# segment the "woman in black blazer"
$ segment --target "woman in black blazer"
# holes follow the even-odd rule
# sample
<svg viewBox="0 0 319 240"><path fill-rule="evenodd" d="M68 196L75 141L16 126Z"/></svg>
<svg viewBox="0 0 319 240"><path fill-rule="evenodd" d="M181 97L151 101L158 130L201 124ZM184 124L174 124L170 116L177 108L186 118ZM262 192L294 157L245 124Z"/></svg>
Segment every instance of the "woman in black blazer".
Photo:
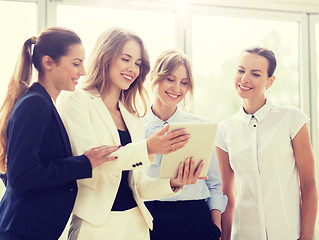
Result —
<svg viewBox="0 0 319 240"><path fill-rule="evenodd" d="M24 45L14 73L10 81L6 97L1 109L0 128L1 132L0 141L0 170L5 177L6 191L0 204L0 240L6 239L15 240L21 239L36 240L57 240L62 233L72 211L77 192L76 179L88 178L92 176L92 168L106 161L116 160L116 157L106 157L112 152L117 150L119 146L103 146L91 149L80 156L73 157L67 133L56 109L54 102L61 90L73 91L78 80L85 72L83 65L84 57L84 50L80 38L73 31L62 28L54 27L43 31L38 38L34 37L27 40ZM29 87L32 71L32 63L38 71L38 81Z"/></svg>

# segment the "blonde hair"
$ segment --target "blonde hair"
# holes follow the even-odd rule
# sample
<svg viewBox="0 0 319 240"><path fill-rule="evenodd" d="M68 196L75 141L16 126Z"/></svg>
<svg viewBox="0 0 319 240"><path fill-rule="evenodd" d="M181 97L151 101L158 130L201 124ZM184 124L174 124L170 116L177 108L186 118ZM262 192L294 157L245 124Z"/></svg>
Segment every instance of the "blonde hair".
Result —
<svg viewBox="0 0 319 240"><path fill-rule="evenodd" d="M86 78L80 85L80 87L91 92L96 88L100 94L108 88L110 83L110 66L112 62L121 52L126 42L133 39L140 45L141 51L141 57L142 61L140 67L140 74L130 86L127 90L122 91L120 98L126 108L129 112L141 117L145 116L147 110L148 96L146 89L144 88L144 84L146 77L150 70L149 56L140 37L134 33L124 29L118 28L112 28L102 33L98 39L91 55L88 61L88 72ZM142 114L139 113L140 108L138 105L138 100L141 100L142 106Z"/></svg>
<svg viewBox="0 0 319 240"><path fill-rule="evenodd" d="M175 49L170 49L172 50L167 50L161 53L156 60L152 71L151 87L154 92L156 90L155 89L159 82L171 75L174 70L179 66L182 64L184 65L187 71L190 82L188 93L188 101L186 102L191 102L193 98L194 92L194 79L192 73L191 61L190 60L185 54L180 51Z"/></svg>
<svg viewBox="0 0 319 240"><path fill-rule="evenodd" d="M76 44L81 44L81 40L78 35L71 30L59 27L51 27L42 32L39 37L32 37L25 41L21 51L12 76L10 79L4 102L0 110L0 172L4 173L6 172L7 152L7 126L14 106L20 97L24 95L28 91L32 76L32 62L37 70L39 75L43 74L42 65L42 60L44 56L50 56L55 62L59 61L61 57L66 55L71 45ZM34 44L33 53L32 52L32 47Z"/></svg>

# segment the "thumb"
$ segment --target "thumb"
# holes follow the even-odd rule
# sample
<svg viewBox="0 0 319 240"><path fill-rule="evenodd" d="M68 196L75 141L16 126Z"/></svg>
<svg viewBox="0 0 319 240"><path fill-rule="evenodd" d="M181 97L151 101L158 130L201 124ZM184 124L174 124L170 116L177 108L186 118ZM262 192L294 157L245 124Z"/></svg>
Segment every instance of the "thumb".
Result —
<svg viewBox="0 0 319 240"><path fill-rule="evenodd" d="M166 125L155 134L157 135L163 135L168 131L169 127L168 123L167 125Z"/></svg>

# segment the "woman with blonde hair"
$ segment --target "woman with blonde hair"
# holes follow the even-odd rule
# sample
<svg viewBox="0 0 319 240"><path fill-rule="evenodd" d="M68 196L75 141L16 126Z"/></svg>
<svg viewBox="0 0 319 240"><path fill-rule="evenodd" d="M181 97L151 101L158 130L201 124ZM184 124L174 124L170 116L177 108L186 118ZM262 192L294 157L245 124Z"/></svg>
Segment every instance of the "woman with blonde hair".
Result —
<svg viewBox="0 0 319 240"><path fill-rule="evenodd" d="M185 186L179 195L164 198L160 198L154 201L147 201L146 205L150 211L154 218L154 229L150 232L151 240L198 239L205 240L219 239L221 223L220 224L221 214L225 208L227 200L222 191L222 186L218 162L215 154L213 154L208 173L208 179L200 179L193 185ZM183 111L178 105L183 102L187 97L189 102L193 98L194 82L190 59L183 53L175 49L162 52L155 62L151 75L151 85L154 92L154 99L153 104L145 118L146 138L167 124L178 122L208 122L208 120L198 116ZM157 154L155 163L149 167L148 172L150 177L157 178L160 170L162 155Z"/></svg>
<svg viewBox="0 0 319 240"><path fill-rule="evenodd" d="M104 164L94 170L92 179L78 181L79 185L79 191L74 210L69 235L69 239L85 240L89 239L102 240L106 238L112 239L143 240L149 239L149 228L152 229L152 217L145 206L141 198L154 198L173 195L184 185L195 183L201 170L202 165L196 170L186 161L185 168L181 165L177 179L150 179L143 171L144 167L151 164L154 160L153 154L158 153L165 154L185 146L190 136L182 129L166 134L168 127L162 129L145 140L144 133L144 124L140 117L145 114L147 97L143 84L150 68L148 56L142 40L135 34L124 29L114 28L106 31L99 37L89 61L88 74L86 78L76 91L62 95L59 109L71 139L72 150L76 154L81 154L89 148L103 144L119 145L123 146L115 153L118 159L112 163ZM142 104L138 105L138 96L141 96Z"/></svg>
<svg viewBox="0 0 319 240"><path fill-rule="evenodd" d="M86 73L83 66L84 56L84 49L78 35L69 29L57 27L52 27L43 31L39 37L32 37L25 41L13 75L9 83L8 89L5 100L1 108L0 128L1 132L0 141L0 170L6 184L6 191L0 203L0 240L10 240L8 239L57 240L62 233L72 211L77 193L76 179L88 178L92 176L92 168L106 161L116 160L114 157L105 157L110 153L116 151L118 147L101 146L84 152L79 156L73 157L67 133L56 109L54 102L61 90L73 91L78 79ZM30 86L32 71L32 63L38 72L38 80Z"/></svg>

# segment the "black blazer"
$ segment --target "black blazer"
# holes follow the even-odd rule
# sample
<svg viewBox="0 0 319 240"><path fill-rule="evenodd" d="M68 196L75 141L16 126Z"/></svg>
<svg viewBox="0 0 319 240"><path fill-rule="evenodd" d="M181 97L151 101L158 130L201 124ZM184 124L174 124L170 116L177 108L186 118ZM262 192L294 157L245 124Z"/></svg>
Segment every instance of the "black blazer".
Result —
<svg viewBox="0 0 319 240"><path fill-rule="evenodd" d="M18 100L15 105L9 120L7 132L7 182L6 191L0 204L0 231L11 231L28 239L33 240L57 240L62 233L72 211L77 192L77 188L76 179L87 178L92 176L92 167L87 157L83 155L75 157L72 157L71 149L68 136L60 117L49 95L43 87L38 83L34 83L26 94Z"/></svg>

